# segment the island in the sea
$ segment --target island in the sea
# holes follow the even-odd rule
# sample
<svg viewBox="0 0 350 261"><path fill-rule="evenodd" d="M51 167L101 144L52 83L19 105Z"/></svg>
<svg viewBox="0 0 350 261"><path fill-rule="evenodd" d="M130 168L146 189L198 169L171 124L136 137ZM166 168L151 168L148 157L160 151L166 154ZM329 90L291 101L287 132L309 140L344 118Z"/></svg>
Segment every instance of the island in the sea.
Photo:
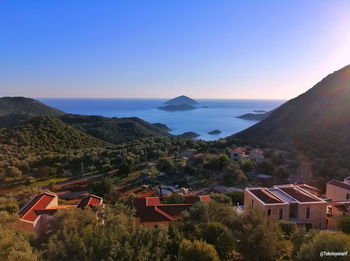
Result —
<svg viewBox="0 0 350 261"><path fill-rule="evenodd" d="M213 135L219 134L222 132L219 130L214 130L209 132L208 133L208 134Z"/></svg>
<svg viewBox="0 0 350 261"><path fill-rule="evenodd" d="M163 106L158 107L158 109L166 111L182 111L193 110L197 108L197 107L195 106L199 104L194 100L186 96L182 95L170 100L166 101Z"/></svg>
<svg viewBox="0 0 350 261"><path fill-rule="evenodd" d="M179 136L183 138L192 139L194 139L200 136L198 133L193 132L189 131L191 132L186 132L180 135Z"/></svg>
<svg viewBox="0 0 350 261"><path fill-rule="evenodd" d="M236 117L238 118L246 120L260 121L266 119L271 113L271 111L267 112L261 113L249 113L238 116Z"/></svg>

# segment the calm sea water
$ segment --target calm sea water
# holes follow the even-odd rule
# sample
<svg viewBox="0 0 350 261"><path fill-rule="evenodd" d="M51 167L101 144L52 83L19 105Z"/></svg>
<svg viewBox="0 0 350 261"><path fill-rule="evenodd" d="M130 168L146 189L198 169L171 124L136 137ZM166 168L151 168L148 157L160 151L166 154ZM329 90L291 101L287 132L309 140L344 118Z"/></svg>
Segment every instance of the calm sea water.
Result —
<svg viewBox="0 0 350 261"><path fill-rule="evenodd" d="M87 115L99 115L109 117L138 117L146 121L153 123L163 123L172 129L171 134L181 134L188 131L192 131L202 135L198 138L206 140L214 140L231 135L249 127L258 122L256 121L250 121L237 118L237 116L257 110L271 111L280 105L285 101L279 100L240 100L234 99L230 100L196 99L200 106L206 106L209 108L199 108L195 110L187 111L169 112L156 109L160 106L167 100L159 99L38 99L46 104L59 109L68 113ZM216 129L220 130L223 133L216 135L209 135L208 132Z"/></svg>

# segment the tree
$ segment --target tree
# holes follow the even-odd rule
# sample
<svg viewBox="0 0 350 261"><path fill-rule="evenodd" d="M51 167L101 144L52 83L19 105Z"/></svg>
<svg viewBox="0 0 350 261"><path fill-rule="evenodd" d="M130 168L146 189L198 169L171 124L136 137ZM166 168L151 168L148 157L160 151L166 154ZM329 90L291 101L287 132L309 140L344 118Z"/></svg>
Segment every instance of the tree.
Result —
<svg viewBox="0 0 350 261"><path fill-rule="evenodd" d="M339 221L338 226L339 228L343 233L350 234L350 216L345 216Z"/></svg>
<svg viewBox="0 0 350 261"><path fill-rule="evenodd" d="M15 214L19 210L19 206L15 199L14 198L10 198L0 197L0 211L6 211L11 214Z"/></svg>
<svg viewBox="0 0 350 261"><path fill-rule="evenodd" d="M157 165L157 169L162 172L170 172L174 170L174 164L171 160L164 158L163 158L159 160Z"/></svg>
<svg viewBox="0 0 350 261"><path fill-rule="evenodd" d="M34 178L35 177L29 176L25 178L26 185L31 185L35 183L36 181L36 179Z"/></svg>
<svg viewBox="0 0 350 261"><path fill-rule="evenodd" d="M184 203L185 197L178 193L173 193L169 196L165 197L164 198L163 200L165 204L177 204Z"/></svg>
<svg viewBox="0 0 350 261"><path fill-rule="evenodd" d="M296 223L282 220L278 224L283 234L286 238L288 238L296 231L297 227Z"/></svg>
<svg viewBox="0 0 350 261"><path fill-rule="evenodd" d="M247 177L240 168L238 164L230 164L224 168L224 173L223 184L229 186L244 186L247 182L248 181Z"/></svg>
<svg viewBox="0 0 350 261"><path fill-rule="evenodd" d="M28 238L23 234L19 232L16 232L8 227L0 226L1 235L0 240L0 260L5 261L14 261L18 260L25 261L33 261L38 260L38 257L31 246L30 246Z"/></svg>
<svg viewBox="0 0 350 261"><path fill-rule="evenodd" d="M20 178L22 175L22 171L17 168L18 167L12 166L10 166L6 168L5 172L6 176L8 176L16 178Z"/></svg>
<svg viewBox="0 0 350 261"><path fill-rule="evenodd" d="M211 223L202 224L201 227L201 238L206 242L214 246L221 260L230 260L231 258L231 254L234 250L235 245L235 241L232 234L230 230L222 224L218 222L209 222Z"/></svg>
<svg viewBox="0 0 350 261"><path fill-rule="evenodd" d="M297 260L303 261L326 260L348 260L349 257L330 257L324 256L320 258L321 253L328 252L342 252L349 251L350 247L350 235L345 234L338 232L327 232L325 231L318 234L309 242L303 244L297 256Z"/></svg>
<svg viewBox="0 0 350 261"><path fill-rule="evenodd" d="M231 198L223 194L213 193L212 194L211 192L210 197L217 202L225 204L232 205L232 203Z"/></svg>
<svg viewBox="0 0 350 261"><path fill-rule="evenodd" d="M215 249L212 245L205 243L206 242L196 240L192 242L188 240L184 239L181 243L179 249L179 260L182 261L219 261L219 258L217 253Z"/></svg>
<svg viewBox="0 0 350 261"><path fill-rule="evenodd" d="M104 195L109 193L113 191L114 189L114 182L112 178L108 177L104 177L101 181L98 182L92 187L91 192L93 194L103 197Z"/></svg>
<svg viewBox="0 0 350 261"><path fill-rule="evenodd" d="M241 216L237 223L233 227L234 233L238 240L237 246L239 251L243 256L244 260L261 261L275 260L285 254L286 254L285 244L277 224L272 223L268 218L265 213L258 209L251 208Z"/></svg>
<svg viewBox="0 0 350 261"><path fill-rule="evenodd" d="M226 192L225 195L231 198L232 204L235 205L238 203L239 205L243 205L244 199L244 193L241 191L233 191L229 192Z"/></svg>

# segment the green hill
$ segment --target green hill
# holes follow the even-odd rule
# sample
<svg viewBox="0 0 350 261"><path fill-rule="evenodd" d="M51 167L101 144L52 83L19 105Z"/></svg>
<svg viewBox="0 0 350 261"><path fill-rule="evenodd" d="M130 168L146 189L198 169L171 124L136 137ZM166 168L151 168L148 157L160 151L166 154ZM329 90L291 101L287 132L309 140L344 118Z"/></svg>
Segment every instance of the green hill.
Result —
<svg viewBox="0 0 350 261"><path fill-rule="evenodd" d="M44 104L39 101L30 98L20 97L4 97L0 99L0 116L3 116L13 114L27 114L33 116L56 116L63 115L64 112L51 107Z"/></svg>
<svg viewBox="0 0 350 261"><path fill-rule="evenodd" d="M161 128L135 117L129 118L110 118L99 116L89 116L79 115L65 114L59 118L64 122L90 135L98 138L112 143L116 143L127 142L151 136L165 136L169 135L165 130Z"/></svg>
<svg viewBox="0 0 350 261"><path fill-rule="evenodd" d="M0 129L0 157L0 161L12 160L21 161L26 161L31 162L35 161L39 158L57 154L68 155L69 153L86 150L99 149L113 146L111 144L90 136L81 131L74 128L54 117L46 116L41 116L39 117L35 117L21 125L13 128Z"/></svg>
<svg viewBox="0 0 350 261"><path fill-rule="evenodd" d="M350 65L349 65L329 75L305 93L285 103L271 113L268 118L241 132L232 137L242 141L256 145L265 145L269 147L291 148L303 153L310 158L327 160L327 164L334 162L342 167L350 168Z"/></svg>

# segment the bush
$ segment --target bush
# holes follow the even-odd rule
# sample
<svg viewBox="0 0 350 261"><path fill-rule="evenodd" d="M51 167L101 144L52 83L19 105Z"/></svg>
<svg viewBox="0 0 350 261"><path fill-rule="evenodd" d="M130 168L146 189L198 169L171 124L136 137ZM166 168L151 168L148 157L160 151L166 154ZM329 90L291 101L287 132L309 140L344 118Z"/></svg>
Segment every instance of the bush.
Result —
<svg viewBox="0 0 350 261"><path fill-rule="evenodd" d="M180 194L176 193L172 193L170 196L164 197L163 202L166 204L179 204L184 202L185 198Z"/></svg>
<svg viewBox="0 0 350 261"><path fill-rule="evenodd" d="M338 226L339 228L343 233L350 234L350 216L346 216L344 217L339 221Z"/></svg>
<svg viewBox="0 0 350 261"><path fill-rule="evenodd" d="M279 226L283 234L284 235L288 238L296 231L297 227L297 225L293 222L284 221L280 221L279 224Z"/></svg>
<svg viewBox="0 0 350 261"><path fill-rule="evenodd" d="M219 258L217 253L215 249L212 245L205 243L206 242L196 240L192 242L188 240L184 239L181 243L180 245L179 252L179 260L182 261L219 261Z"/></svg>
<svg viewBox="0 0 350 261"><path fill-rule="evenodd" d="M326 257L320 258L320 253L323 253L324 251L335 252L342 252L349 251L350 247L350 236L342 233L336 232L321 232L314 237L311 241L303 244L297 256L297 260L304 261L325 260L348 260L348 257Z"/></svg>
<svg viewBox="0 0 350 261"><path fill-rule="evenodd" d="M232 203L231 198L223 194L213 193L211 193L210 196L212 199L219 203L228 204L228 205L232 205Z"/></svg>
<svg viewBox="0 0 350 261"><path fill-rule="evenodd" d="M244 201L244 195L243 191L234 191L230 192L226 192L225 195L231 198L232 204L235 205L238 203L239 205L243 205Z"/></svg>

